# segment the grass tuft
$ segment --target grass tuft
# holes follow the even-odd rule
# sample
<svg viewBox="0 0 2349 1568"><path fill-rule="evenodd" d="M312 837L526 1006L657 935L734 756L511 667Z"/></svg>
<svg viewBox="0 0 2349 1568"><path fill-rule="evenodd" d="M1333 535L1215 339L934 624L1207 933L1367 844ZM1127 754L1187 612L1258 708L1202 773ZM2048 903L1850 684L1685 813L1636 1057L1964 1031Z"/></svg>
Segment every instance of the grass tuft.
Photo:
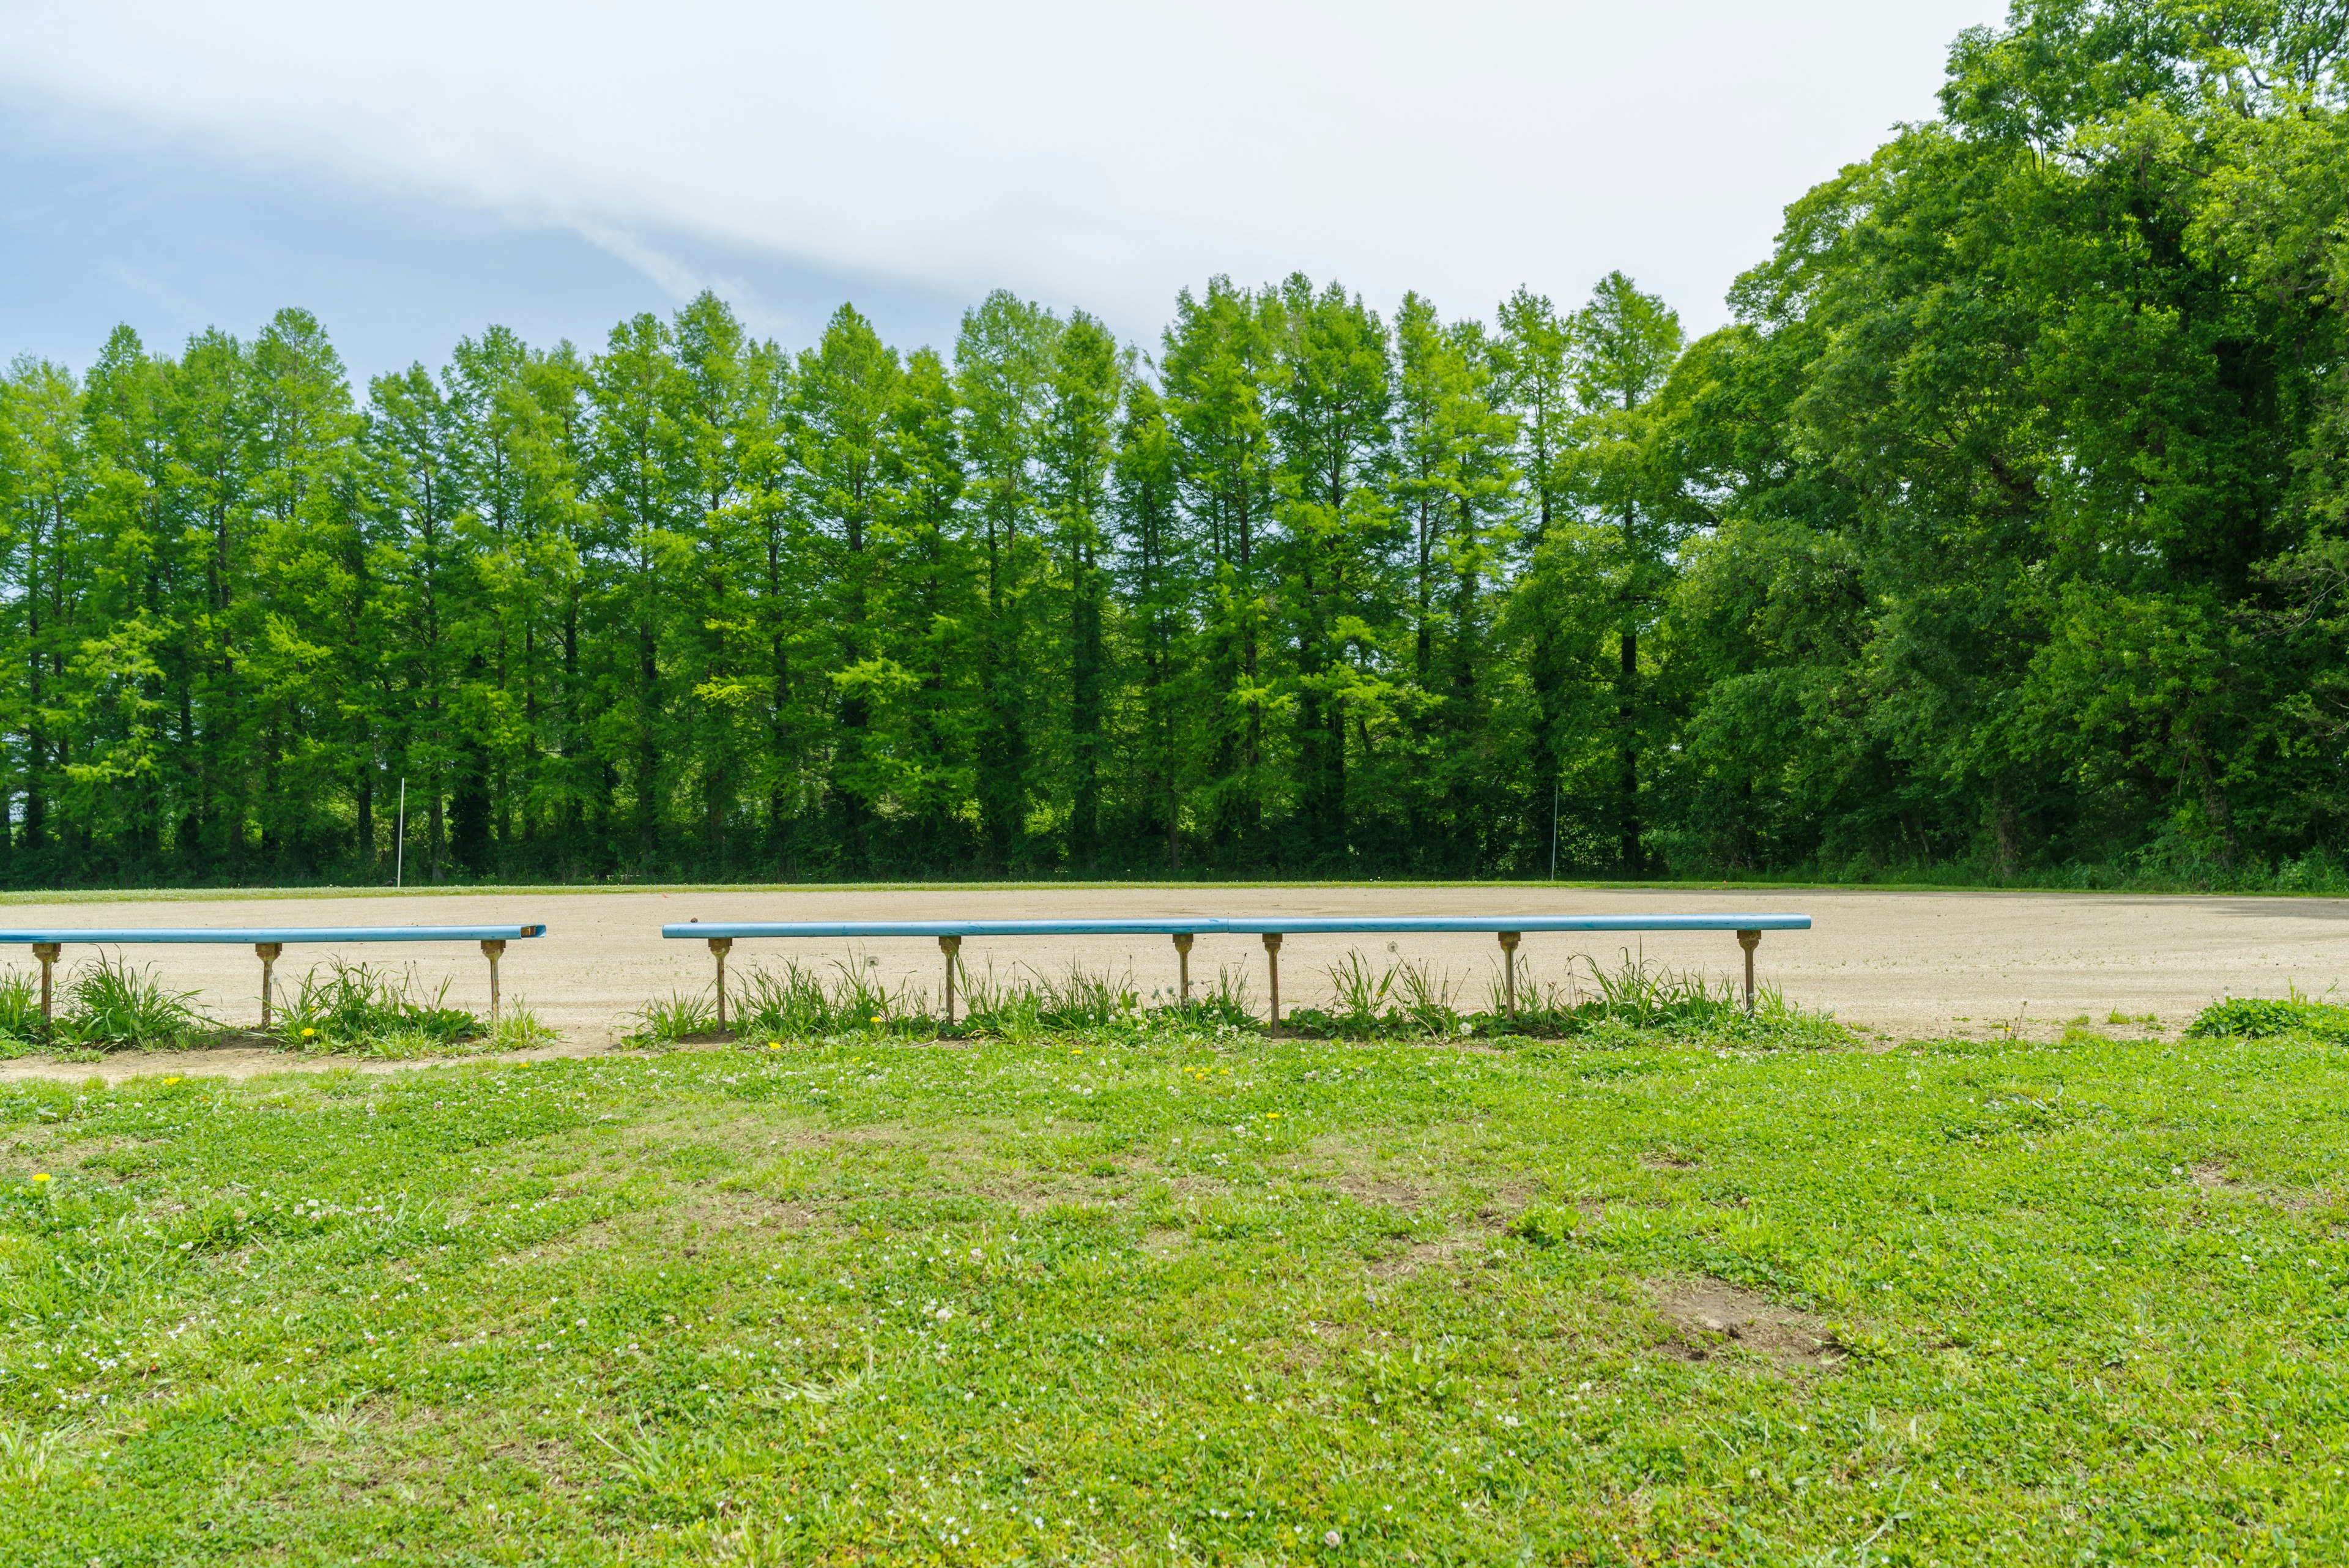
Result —
<svg viewBox="0 0 2349 1568"><path fill-rule="evenodd" d="M2311 999L2292 986L2285 998L2227 998L2204 1008L2187 1030L2187 1038L2257 1040L2298 1033L2330 1042L2349 1044L2349 1007Z"/></svg>
<svg viewBox="0 0 2349 1568"><path fill-rule="evenodd" d="M195 992L167 991L150 968L102 954L75 966L64 988L66 1006L57 1021L54 1044L67 1050L181 1049L219 1031L219 1025L194 1008Z"/></svg>
<svg viewBox="0 0 2349 1568"><path fill-rule="evenodd" d="M284 1005L277 1037L302 1049L406 1056L432 1054L481 1039L485 1033L480 1019L470 1012L446 1005L447 980L428 995L414 968L398 973L372 964L334 961L302 976L295 999Z"/></svg>
<svg viewBox="0 0 2349 1568"><path fill-rule="evenodd" d="M42 1031L39 1006L38 979L36 973L21 970L0 971L0 1056L22 1055L38 1044Z"/></svg>
<svg viewBox="0 0 2349 1568"><path fill-rule="evenodd" d="M910 982L894 992L876 979L872 960L852 957L823 971L788 961L779 970L750 968L729 981L730 1038L760 1046L882 1037L1026 1040L1108 1030L1125 1035L1200 1029L1262 1033L1244 971L1223 968L1186 1003L1160 989L1143 998L1131 974L1089 971L1077 964L1057 974L1024 966L957 975L962 1005L949 1027L927 992ZM1292 1008L1283 1019L1285 1034L1350 1039L1572 1038L1605 1032L1713 1041L1754 1047L1848 1044L1851 1036L1829 1017L1789 1005L1776 991L1763 991L1750 1016L1733 985L1664 968L1628 952L1611 971L1587 961L1588 977L1570 971L1563 985L1541 985L1521 966L1520 1008L1509 1014L1495 976L1487 1008L1470 1012L1461 980L1426 962L1396 961L1378 970L1357 950L1330 971L1337 1006ZM654 1000L634 1012L628 1044L657 1046L719 1033L714 993L707 989Z"/></svg>
<svg viewBox="0 0 2349 1568"><path fill-rule="evenodd" d="M1849 1044L1849 1034L1830 1017L1792 1006L1775 988L1758 991L1755 1010L1748 1015L1739 989L1727 980L1715 984L1695 971L1676 971L1627 950L1610 970L1586 957L1559 982L1546 983L1520 962L1517 1010L1508 1013L1502 978L1497 970L1489 977L1487 1004L1482 1011L1465 1012L1460 987L1450 974L1423 962L1396 961L1376 971L1358 950L1328 972L1338 1003L1334 1010L1295 1008L1284 1022L1291 1032L1316 1037L1415 1039L1518 1037L1567 1040L1600 1033L1642 1033L1748 1045L1830 1046Z"/></svg>
<svg viewBox="0 0 2349 1568"><path fill-rule="evenodd" d="M623 1044L638 1046L667 1046L687 1039L714 1033L717 1030L717 1008L714 994L707 989L697 992L672 992L668 996L649 1001L629 1016L636 1026L623 1036Z"/></svg>
<svg viewBox="0 0 2349 1568"><path fill-rule="evenodd" d="M560 1032L543 1023L531 1007L518 1001L505 1006L490 1033L489 1046L492 1051L509 1052L535 1049L559 1043L562 1037Z"/></svg>

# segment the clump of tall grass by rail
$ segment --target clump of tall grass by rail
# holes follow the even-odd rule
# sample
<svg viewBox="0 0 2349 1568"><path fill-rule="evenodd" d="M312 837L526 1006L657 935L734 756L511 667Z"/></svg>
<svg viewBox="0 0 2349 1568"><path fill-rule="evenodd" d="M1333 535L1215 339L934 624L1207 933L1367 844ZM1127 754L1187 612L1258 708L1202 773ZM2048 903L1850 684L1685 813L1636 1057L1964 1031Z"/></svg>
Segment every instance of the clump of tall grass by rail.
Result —
<svg viewBox="0 0 2349 1568"><path fill-rule="evenodd" d="M273 1036L281 1044L304 1050L398 1057L527 1048L555 1037L526 1006L508 1005L492 1028L469 1011L447 1004L447 981L429 992L417 973L336 961L308 971L289 990L279 987ZM74 1055L129 1049L182 1049L212 1044L238 1032L200 1010L195 991L174 991L163 983L151 967L102 955L73 966L57 988L53 1023L45 1033L40 1015L38 975L19 970L0 973L0 1054L42 1050Z"/></svg>
<svg viewBox="0 0 2349 1568"><path fill-rule="evenodd" d="M1829 1016L1793 1006L1776 988L1758 988L1754 1011L1747 1012L1740 985L1730 980L1713 981L1700 971L1671 969L1626 949L1610 968L1586 955L1571 961L1561 981L1546 981L1520 959L1514 1012L1507 1005L1506 981L1497 965L1482 979L1483 1007L1472 1006L1473 981L1464 981L1428 962L1394 959L1381 964L1355 950L1328 971L1334 1005L1294 1008L1283 1023L1294 1033L1333 1038L1503 1038L1568 1039L1602 1033L1655 1033L1754 1044L1824 1045L1843 1043L1847 1035Z"/></svg>
<svg viewBox="0 0 2349 1568"><path fill-rule="evenodd" d="M162 983L151 967L101 953L73 965L58 980L53 1004L54 1022L46 1031L42 1023L38 972L15 970L0 975L0 1040L13 1054L39 1048L73 1054L128 1049L179 1049L203 1043L223 1030L195 1005L198 992L173 991Z"/></svg>
<svg viewBox="0 0 2349 1568"><path fill-rule="evenodd" d="M755 1045L854 1035L895 1035L917 1039L1029 1036L1142 1027L1173 1022L1245 1028L1252 1023L1245 979L1225 970L1188 1004L1154 992L1146 1004L1130 973L1113 976L1072 965L1061 975L1033 970L957 971L957 1017L950 1025L944 1019L941 995L911 981L893 988L878 975L877 960L862 955L820 968L788 960L780 970L753 968L729 978L727 1036ZM721 1037L713 988L656 998L633 1015L629 1044L655 1044Z"/></svg>
<svg viewBox="0 0 2349 1568"><path fill-rule="evenodd" d="M845 1037L1007 1038L1176 1027L1260 1032L1267 1026L1251 1000L1246 974L1222 968L1186 1002L1166 989L1143 994L1131 977L1071 968L1060 974L1027 968L958 973L957 1017L947 1025L936 994L910 981L893 988L879 977L877 959L860 955L821 968L788 961L779 970L753 968L729 978L727 1029L720 1031L715 989L672 992L637 1011L628 1042L649 1045L727 1038L756 1047ZM1510 1012L1498 971L1485 977L1481 1007L1469 983L1428 963L1397 960L1378 965L1357 950L1328 972L1335 1002L1288 1010L1281 1033L1340 1039L1574 1038L1600 1033L1654 1033L1773 1045L1841 1044L1847 1036L1831 1018L1791 1006L1775 988L1761 991L1750 1015L1735 983L1664 967L1627 951L1613 968L1580 959L1561 982L1544 982L1521 961L1516 1010Z"/></svg>
<svg viewBox="0 0 2349 1568"><path fill-rule="evenodd" d="M471 1011L449 1004L450 980L429 988L414 965L398 972L382 966L335 960L305 973L292 996L284 999L274 1033L280 1042L304 1050L342 1052L392 1058L522 1049L551 1041L554 1036L525 1004L508 1003L492 1026Z"/></svg>

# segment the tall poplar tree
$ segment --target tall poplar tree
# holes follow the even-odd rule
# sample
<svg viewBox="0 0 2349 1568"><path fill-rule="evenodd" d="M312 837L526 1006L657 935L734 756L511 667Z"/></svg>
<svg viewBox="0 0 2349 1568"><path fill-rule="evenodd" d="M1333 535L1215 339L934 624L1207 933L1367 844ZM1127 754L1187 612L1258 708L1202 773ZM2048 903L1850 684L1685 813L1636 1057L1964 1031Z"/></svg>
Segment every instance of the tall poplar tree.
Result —
<svg viewBox="0 0 2349 1568"><path fill-rule="evenodd" d="M1655 501L1657 485L1643 411L1662 386L1683 345L1678 317L1658 297L1642 293L1619 271L1602 278L1588 304L1571 318L1575 392L1582 412L1577 468L1583 504L1618 528L1620 546L1611 574L1619 605L1616 726L1618 857L1624 875L1640 877L1648 868L1641 806L1640 758L1652 716L1647 710L1640 655L1640 634L1661 613L1669 577L1673 516Z"/></svg>

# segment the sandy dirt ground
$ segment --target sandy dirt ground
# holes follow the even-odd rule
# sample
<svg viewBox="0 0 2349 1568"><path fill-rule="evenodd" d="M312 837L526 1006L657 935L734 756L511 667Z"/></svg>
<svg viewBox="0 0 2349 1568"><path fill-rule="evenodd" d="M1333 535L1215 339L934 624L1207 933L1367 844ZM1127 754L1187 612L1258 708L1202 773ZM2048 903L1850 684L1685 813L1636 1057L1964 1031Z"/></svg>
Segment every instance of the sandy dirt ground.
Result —
<svg viewBox="0 0 2349 1568"><path fill-rule="evenodd" d="M549 936L512 944L503 963L503 989L564 1033L566 1054L610 1049L647 998L709 984L712 964L704 942L661 939L664 922L734 920L1071 918L1167 915L1442 915L1785 911L1811 914L1815 929L1764 936L1758 975L1794 1000L1885 1038L1982 1034L2009 1027L2043 1038L2079 1015L2154 1014L2169 1033L2220 994L2282 994L2289 982L2314 994L2349 979L2349 900L1838 890L1610 890L1527 887L1300 888L1254 887L1187 888L545 892L269 899L5 902L0 929L545 922ZM1287 937L1280 958L1285 1007L1327 1000L1327 969L1356 947L1375 961L1431 960L1481 1006L1499 954L1491 936L1410 934L1389 938ZM963 950L968 969L1130 971L1143 995L1174 987L1175 958L1167 938L971 940ZM1741 963L1733 936L1726 932L1619 937L1530 935L1519 955L1537 980L1558 981L1579 956L1611 965L1630 947L1653 962L1728 977ZM232 1024L258 1021L259 962L248 948L200 946L124 949L173 985L198 988L211 1015ZM729 967L867 961L883 981L936 991L941 961L933 938L859 942L738 941ZM431 986L447 977L452 1003L486 1009L487 966L471 943L408 947L289 947L277 970L281 986L330 957L412 965ZM277 1053L226 1049L160 1058L127 1054L100 1064L0 1064L0 1077L30 1072L259 1071L287 1064ZM1200 937L1192 958L1195 984L1226 967L1246 973L1257 1006L1265 1000L1265 952L1256 937ZM66 962L98 950L67 947Z"/></svg>

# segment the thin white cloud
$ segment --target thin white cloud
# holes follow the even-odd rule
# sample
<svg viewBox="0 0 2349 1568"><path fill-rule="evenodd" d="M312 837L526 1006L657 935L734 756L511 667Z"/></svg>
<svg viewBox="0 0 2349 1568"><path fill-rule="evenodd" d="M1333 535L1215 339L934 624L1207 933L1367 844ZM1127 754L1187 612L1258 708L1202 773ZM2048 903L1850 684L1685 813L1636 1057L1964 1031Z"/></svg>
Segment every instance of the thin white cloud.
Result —
<svg viewBox="0 0 2349 1568"><path fill-rule="evenodd" d="M1568 296L1619 265L1706 323L1732 276L1764 254L1785 202L1874 146L1895 121L1930 114L1946 45L1961 26L1999 16L1998 0L1098 0L883 1L856 5L414 0L402 7L146 0L0 1L0 86L199 139L217 150L491 211L513 223L572 226L672 289L698 281L657 237L679 234L967 293L999 284L1094 307L1133 332L1162 321L1174 289L1218 271L1258 280L1299 267L1390 297L1417 286L1454 311L1480 313L1520 281Z"/></svg>
<svg viewBox="0 0 2349 1568"><path fill-rule="evenodd" d="M570 224L583 238L637 270L672 298L681 303L709 290L731 302L739 317L756 334L783 338L806 337L804 323L768 306L754 286L738 276L707 272L636 235L591 219L575 219Z"/></svg>

